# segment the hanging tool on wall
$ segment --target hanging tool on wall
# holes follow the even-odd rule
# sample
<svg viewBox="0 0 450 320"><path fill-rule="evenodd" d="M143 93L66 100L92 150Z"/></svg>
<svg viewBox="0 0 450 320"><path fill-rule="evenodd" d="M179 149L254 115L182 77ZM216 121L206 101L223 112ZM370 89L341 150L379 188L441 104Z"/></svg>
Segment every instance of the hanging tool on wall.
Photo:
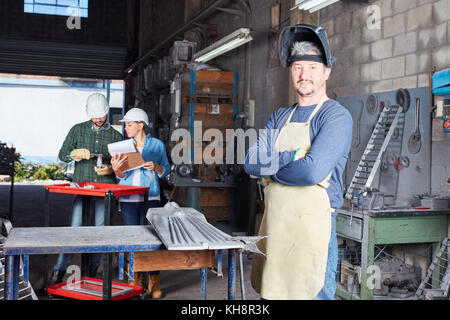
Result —
<svg viewBox="0 0 450 320"><path fill-rule="evenodd" d="M375 114L378 108L378 101L376 95L372 94L370 94L367 99L366 104L366 108L368 113L372 115Z"/></svg>
<svg viewBox="0 0 450 320"><path fill-rule="evenodd" d="M415 130L414 132L409 139L408 144L408 149L412 154L416 154L420 151L422 144L421 140L421 136L419 126L420 106L420 98L416 99L415 121Z"/></svg>
<svg viewBox="0 0 450 320"><path fill-rule="evenodd" d="M361 121L362 115L364 108L364 102L362 101L360 101L361 105L360 110L357 121L355 123L355 130L353 130L353 136L352 143L352 147L355 148L359 147L361 140L360 129L361 131Z"/></svg>
<svg viewBox="0 0 450 320"><path fill-rule="evenodd" d="M409 109L410 101L410 95L408 90L406 89L400 88L402 89L398 89L396 93L396 100L397 104L401 106L403 109L404 114Z"/></svg>
<svg viewBox="0 0 450 320"><path fill-rule="evenodd" d="M390 141L398 122L402 108L398 106L387 106L380 115L361 159L346 193L345 198L353 201L358 198L359 194L363 193L371 187L374 178L381 163L382 157Z"/></svg>

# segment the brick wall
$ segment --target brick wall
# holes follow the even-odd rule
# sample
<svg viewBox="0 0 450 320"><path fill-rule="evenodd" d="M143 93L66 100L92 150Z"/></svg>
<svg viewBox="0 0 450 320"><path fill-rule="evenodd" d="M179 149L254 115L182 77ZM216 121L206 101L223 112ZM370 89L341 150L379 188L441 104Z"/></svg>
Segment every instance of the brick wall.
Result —
<svg viewBox="0 0 450 320"><path fill-rule="evenodd" d="M327 30L333 55L337 58L336 66L328 83L329 91L335 93L339 96L345 96L394 90L399 87L410 88L424 87L429 86L429 74L434 66L438 70L450 67L450 0L378 0L365 4L346 2L341 1L320 11L319 23ZM374 16L369 6L376 6L380 13L379 28L372 28L371 20Z"/></svg>

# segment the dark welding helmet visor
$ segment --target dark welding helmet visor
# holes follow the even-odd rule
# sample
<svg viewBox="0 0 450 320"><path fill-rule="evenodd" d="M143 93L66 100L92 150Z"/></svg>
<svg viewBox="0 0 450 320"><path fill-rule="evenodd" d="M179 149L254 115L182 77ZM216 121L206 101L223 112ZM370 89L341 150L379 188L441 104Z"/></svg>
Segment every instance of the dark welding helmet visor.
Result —
<svg viewBox="0 0 450 320"><path fill-rule="evenodd" d="M282 31L279 40L279 54L281 63L285 67L289 67L292 62L301 60L316 61L321 62L331 68L334 66L335 58L331 56L331 53L325 29L321 27L317 27L313 25L305 24L296 24L298 25L285 27ZM295 42L300 42L302 41L307 41L315 43L321 50L321 56L317 57L309 55L294 57L291 56L291 51Z"/></svg>

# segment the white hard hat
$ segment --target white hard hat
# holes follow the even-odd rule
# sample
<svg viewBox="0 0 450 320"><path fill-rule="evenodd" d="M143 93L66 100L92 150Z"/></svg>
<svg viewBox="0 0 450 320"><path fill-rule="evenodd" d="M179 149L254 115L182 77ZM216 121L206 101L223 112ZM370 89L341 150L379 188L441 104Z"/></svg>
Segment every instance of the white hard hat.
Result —
<svg viewBox="0 0 450 320"><path fill-rule="evenodd" d="M103 94L99 93L94 93L89 96L87 100L86 106L86 110L87 114L91 119L94 118L101 118L105 116L108 112L109 110L109 106L107 100Z"/></svg>
<svg viewBox="0 0 450 320"><path fill-rule="evenodd" d="M124 117L120 122L144 122L148 127L149 125L149 119L147 113L143 110L139 108L132 108L126 113Z"/></svg>

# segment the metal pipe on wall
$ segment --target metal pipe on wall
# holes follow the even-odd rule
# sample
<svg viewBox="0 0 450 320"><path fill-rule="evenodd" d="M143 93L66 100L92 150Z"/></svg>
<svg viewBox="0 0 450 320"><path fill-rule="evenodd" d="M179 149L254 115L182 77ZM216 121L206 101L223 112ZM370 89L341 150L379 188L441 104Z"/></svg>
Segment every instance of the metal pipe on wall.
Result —
<svg viewBox="0 0 450 320"><path fill-rule="evenodd" d="M245 97L246 101L250 100L251 94L250 96L251 86L251 73L252 51L252 46L250 41L246 46L246 55L245 59L246 69L246 74L245 76L246 82ZM244 7L246 12L245 19L245 26L248 27L250 26L250 21L252 13L250 4L246 1L244 0L240 0L240 2L243 6Z"/></svg>
<svg viewBox="0 0 450 320"><path fill-rule="evenodd" d="M126 69L126 73L130 73L137 67L143 64L153 56L169 42L171 41L178 35L185 32L191 28L197 23L208 17L219 7L224 5L231 0L217 0L212 4L195 17L188 22L182 27L170 35L164 40L147 52L144 56L140 58L129 67Z"/></svg>

